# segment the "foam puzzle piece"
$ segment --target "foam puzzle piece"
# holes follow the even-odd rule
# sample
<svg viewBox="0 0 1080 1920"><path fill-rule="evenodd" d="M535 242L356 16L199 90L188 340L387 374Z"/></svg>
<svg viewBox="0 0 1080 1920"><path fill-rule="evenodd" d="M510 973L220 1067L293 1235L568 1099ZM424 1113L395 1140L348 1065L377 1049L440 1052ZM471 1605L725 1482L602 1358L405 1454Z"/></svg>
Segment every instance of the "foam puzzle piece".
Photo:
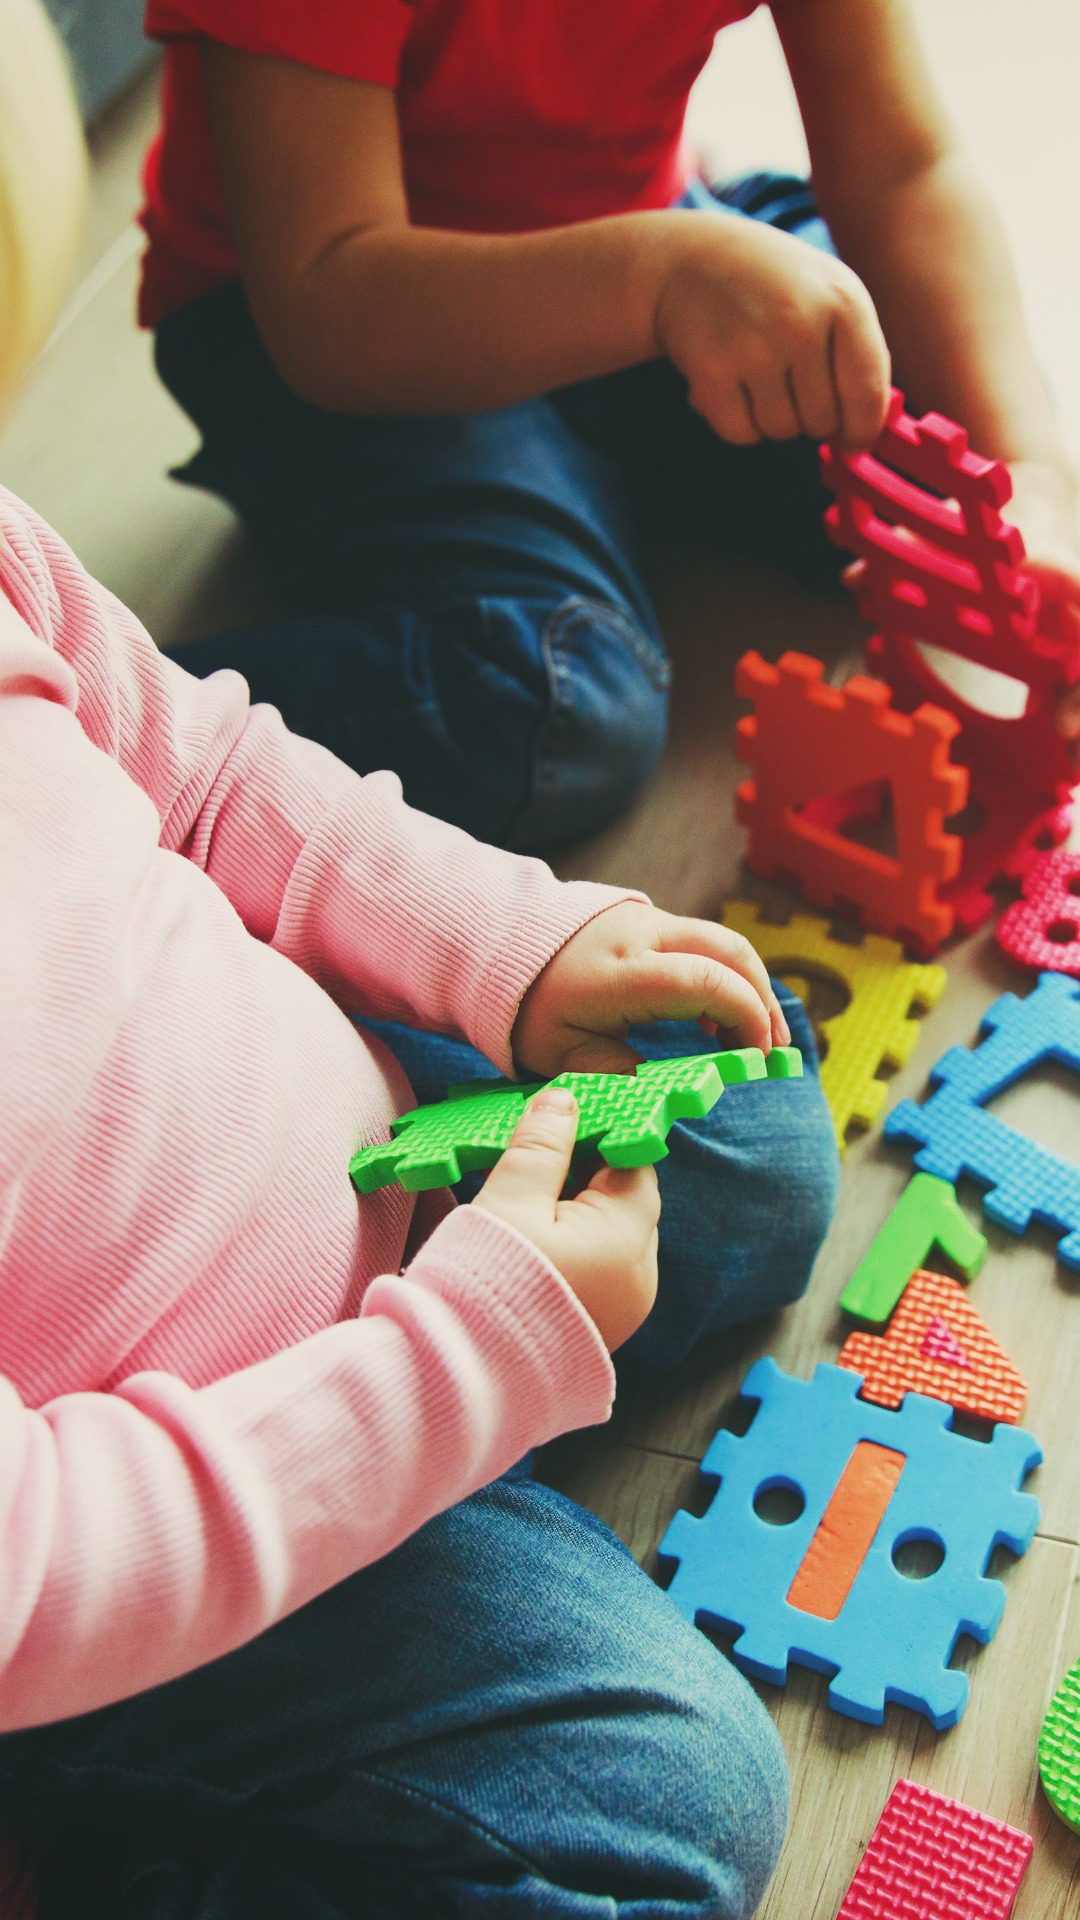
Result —
<svg viewBox="0 0 1080 1920"><path fill-rule="evenodd" d="M850 1333L839 1353L838 1364L861 1375L863 1397L886 1407L898 1408L909 1391L945 1400L956 1412L993 1422L1017 1422L1026 1398L1027 1384L991 1333L957 1281L929 1271L918 1271L908 1283L885 1334Z"/></svg>
<svg viewBox="0 0 1080 1920"><path fill-rule="evenodd" d="M950 762L950 745L959 727L953 716L928 705L907 716L895 709L884 683L855 675L841 689L824 682L822 661L787 651L775 667L751 651L736 664L736 691L754 703L755 711L737 723L737 753L753 766L753 777L741 783L736 793L736 816L749 830L748 865L768 878L793 883L811 903L855 916L866 926L896 937L919 953L932 953L953 930L954 913L941 896L940 886L959 872L963 842L944 828L944 819L964 806L968 792L968 771ZM879 792L885 785L891 793L897 845L895 857L863 845L841 831L849 790Z"/></svg>
<svg viewBox="0 0 1080 1920"><path fill-rule="evenodd" d="M773 1047L767 1056L753 1047L642 1062L633 1074L567 1072L544 1084L572 1090L579 1104L577 1147L594 1151L611 1166L632 1167L655 1163L667 1154L666 1136L677 1120L707 1115L727 1086L801 1077L803 1061L797 1047ZM413 1108L392 1122L392 1139L359 1150L350 1161L350 1174L359 1191L368 1193L397 1181L409 1192L453 1184L466 1173L490 1168L504 1150L527 1102L541 1087L480 1079L450 1088L445 1100Z"/></svg>
<svg viewBox="0 0 1080 1920"><path fill-rule="evenodd" d="M958 1203L952 1184L921 1172L911 1178L841 1295L840 1306L855 1318L879 1325L888 1320L912 1275L921 1269L935 1245L970 1279L979 1271L987 1250L987 1239L969 1223Z"/></svg>
<svg viewBox="0 0 1080 1920"><path fill-rule="evenodd" d="M1062 1230L1057 1256L1067 1265L1080 1269L1080 1167L1042 1146L985 1108L984 1104L1043 1061L1054 1060L1080 1071L1080 984L1063 975L1046 972L1024 1000L1008 993L993 1003L984 1016L980 1030L986 1036L974 1048L952 1047L930 1072L938 1088L922 1106L905 1099L885 1121L886 1135L919 1143L916 1165L953 1183L965 1172L989 1189L983 1196L984 1209L997 1223L1021 1235L1035 1218Z"/></svg>
<svg viewBox="0 0 1080 1920"><path fill-rule="evenodd" d="M837 1920L1007 1920L1033 1851L1033 1840L1023 1831L914 1782L902 1779L894 1786L840 1910Z"/></svg>
<svg viewBox="0 0 1080 1920"><path fill-rule="evenodd" d="M832 937L825 919L797 912L782 927L763 919L756 905L736 900L723 907L723 922L749 939L774 974L790 983L814 972L846 988L851 998L841 1012L822 1022L820 1032L825 1045L820 1082L830 1108L841 1154L850 1128L872 1128L887 1097L887 1083L877 1077L882 1066L898 1068L908 1059L919 1033L917 1017L938 1002L948 979L944 967L906 962L899 943L867 934L858 946Z"/></svg>
<svg viewBox="0 0 1080 1920"><path fill-rule="evenodd" d="M1041 1728L1038 1750L1040 1776L1045 1793L1056 1814L1073 1829L1080 1831L1080 1660L1068 1671L1057 1688Z"/></svg>
<svg viewBox="0 0 1080 1920"><path fill-rule="evenodd" d="M661 1564L674 1565L670 1596L692 1622L737 1635L731 1657L751 1676L782 1685L791 1661L829 1675L828 1703L841 1713L877 1725L891 1700L923 1712L937 1729L955 1724L968 1701L968 1677L948 1664L960 1635L988 1642L1004 1611L1005 1589L985 1572L995 1545L1022 1555L1036 1530L1038 1501L1018 1489L1042 1456L1037 1441L1023 1429L999 1424L985 1443L952 1432L952 1412L942 1401L910 1394L898 1413L859 1399L859 1375L822 1363L808 1382L787 1376L767 1357L750 1369L741 1392L759 1408L746 1435L718 1432L705 1455L701 1473L718 1488L702 1518L677 1512L660 1545ZM804 1563L821 1553L819 1537L833 1501L847 1512L830 1515L828 1550L850 1583L835 1618L793 1605ZM930 1577L910 1580L894 1566L893 1551L912 1539L934 1539L944 1551L944 1561ZM755 1500L776 1486L796 1490L805 1504L790 1524L772 1524L755 1509ZM903 1469L890 1494L888 1472L870 1472L863 1447L903 1456ZM866 1509L881 1515L866 1545ZM848 1499L841 1485L850 1471L860 1483Z"/></svg>
<svg viewBox="0 0 1080 1920"><path fill-rule="evenodd" d="M953 715L959 726L952 757L971 771L970 800L979 823L964 842L960 873L942 888L963 932L989 916L994 903L987 886L996 875L1022 876L1041 847L1060 843L1068 834L1073 771L1053 713L1061 689L1080 677L1080 650L1054 605L1042 603L1037 583L1021 567L1025 551L1020 533L1000 515L1013 489L1006 467L971 452L965 431L938 413L912 418L895 392L886 426L872 450L852 454L832 444L822 450L823 475L836 497L825 518L832 539L862 562L855 589L862 612L875 630L867 648L868 665L888 684L902 712L929 701ZM937 672L924 644L1005 677L1026 689L1022 713L1009 718L974 704Z"/></svg>
<svg viewBox="0 0 1080 1920"><path fill-rule="evenodd" d="M996 926L996 937L1005 954L1023 966L1080 976L1080 848L1048 853L1034 862L1023 878L1021 898L1006 909Z"/></svg>

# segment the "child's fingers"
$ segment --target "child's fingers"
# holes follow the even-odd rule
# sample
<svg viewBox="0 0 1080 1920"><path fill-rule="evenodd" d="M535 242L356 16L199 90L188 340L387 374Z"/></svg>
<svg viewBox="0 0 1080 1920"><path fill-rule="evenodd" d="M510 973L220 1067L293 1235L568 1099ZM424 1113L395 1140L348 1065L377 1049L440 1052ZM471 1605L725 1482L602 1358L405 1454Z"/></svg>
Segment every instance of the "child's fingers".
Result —
<svg viewBox="0 0 1080 1920"><path fill-rule="evenodd" d="M754 380L752 395L753 416L762 436L771 440L786 440L798 436L801 431L799 416L796 408L789 370L782 372L778 370Z"/></svg>
<svg viewBox="0 0 1080 1920"><path fill-rule="evenodd" d="M791 1044L791 1033L788 1021L778 1000L774 1000L773 1004L770 1009L770 1021L773 1045L782 1047Z"/></svg>
<svg viewBox="0 0 1080 1920"><path fill-rule="evenodd" d="M790 376L794 400L803 433L817 440L832 438L839 426L837 399L828 358L818 350L805 355Z"/></svg>
<svg viewBox="0 0 1080 1920"><path fill-rule="evenodd" d="M775 1032L780 1035L779 1044L789 1044L790 1034L765 964L749 940L722 924L705 920L669 917L664 927L659 944L660 952L681 951L705 956L740 975L757 991L770 1015ZM698 1012L709 1017L708 1009L702 1008Z"/></svg>
<svg viewBox="0 0 1080 1920"><path fill-rule="evenodd" d="M564 1089L546 1088L530 1100L506 1148L485 1181L479 1199L503 1207L533 1204L539 1199L550 1201L552 1217L567 1176L576 1140L578 1108L574 1096Z"/></svg>
<svg viewBox="0 0 1080 1920"><path fill-rule="evenodd" d="M626 1042L613 1035L596 1032L584 1032L563 1047L559 1057L559 1072L627 1073L635 1069L641 1060L642 1055Z"/></svg>
<svg viewBox="0 0 1080 1920"><path fill-rule="evenodd" d="M717 435L728 444L746 446L758 443L762 437L753 415L752 400L745 382L719 383L706 386L699 382L691 390L691 403L703 416Z"/></svg>
<svg viewBox="0 0 1080 1920"><path fill-rule="evenodd" d="M744 1045L756 1046L768 1052L772 1040L771 993L767 1004L756 986L728 966L702 954L650 952L628 963L621 981L620 1012L629 1023L649 1023L666 1019L696 1020L703 1015L725 1029L735 1029Z"/></svg>
<svg viewBox="0 0 1080 1920"><path fill-rule="evenodd" d="M638 1242L642 1251L647 1250L656 1232L660 1213L660 1194L655 1168L651 1166L621 1169L602 1166L573 1201L562 1203L571 1206L585 1205L605 1211L611 1210L613 1230L624 1250L628 1242Z"/></svg>
<svg viewBox="0 0 1080 1920"><path fill-rule="evenodd" d="M840 438L849 450L866 449L876 440L885 423L891 388L891 367L889 354L870 297L856 280L833 327L829 342L829 358L840 420Z"/></svg>

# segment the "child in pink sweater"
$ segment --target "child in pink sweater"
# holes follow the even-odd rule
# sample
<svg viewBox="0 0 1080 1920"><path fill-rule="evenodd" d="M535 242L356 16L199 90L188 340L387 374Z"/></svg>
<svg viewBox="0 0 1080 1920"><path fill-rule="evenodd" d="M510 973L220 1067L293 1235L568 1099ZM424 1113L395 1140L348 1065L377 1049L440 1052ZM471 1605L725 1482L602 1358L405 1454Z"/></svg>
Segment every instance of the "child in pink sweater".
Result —
<svg viewBox="0 0 1080 1920"><path fill-rule="evenodd" d="M198 682L169 660L31 512L0 491L0 1384L0 1820L44 1846L44 1913L309 1919L390 1913L747 1916L754 1908L784 1827L784 1776L775 1736L752 1693L591 1517L530 1479L521 1456L557 1433L607 1418L614 1384L609 1352L631 1338L639 1364L667 1364L704 1334L801 1291L829 1215L835 1171L829 1120L813 1073L782 1102L751 1088L678 1136L665 1172L665 1272L656 1310L658 1184L651 1170L600 1173L576 1199L562 1199L575 1115L558 1096L540 1096L473 1204L391 1190L359 1200L347 1160L414 1097L395 1054L351 1015L430 1032L394 1036L425 1094L455 1072L465 1042L505 1072L627 1065L632 1023L667 1018L692 1024L641 1040L647 1052L711 1045L697 1021L766 1048L790 1031L760 959L725 928L661 914L639 896L557 881L543 864L493 850L406 807L393 774L360 777L249 700L236 673ZM28 0L0 0L23 102L43 144L17 178L36 181L72 141L51 44ZM44 243L0 147L0 287L10 292ZM15 296L8 338L32 346L33 310ZM783 1163L785 1217L767 1205Z"/></svg>

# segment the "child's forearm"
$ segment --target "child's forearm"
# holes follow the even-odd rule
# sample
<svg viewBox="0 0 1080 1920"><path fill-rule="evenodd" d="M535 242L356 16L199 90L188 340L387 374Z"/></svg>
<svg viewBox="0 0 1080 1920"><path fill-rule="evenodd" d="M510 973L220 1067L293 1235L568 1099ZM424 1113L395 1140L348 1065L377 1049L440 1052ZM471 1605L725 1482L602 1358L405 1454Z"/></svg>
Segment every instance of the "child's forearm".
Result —
<svg viewBox="0 0 1080 1920"><path fill-rule="evenodd" d="M1071 485L1069 460L1027 331L1018 284L998 214L965 155L952 149L888 189L874 205L856 210L843 202L823 208L842 253L866 283L874 299L895 359L896 377L918 411L932 406L962 421L979 450L1016 464L1032 463L1061 473L1063 488Z"/></svg>
<svg viewBox="0 0 1080 1920"><path fill-rule="evenodd" d="M514 404L557 387L636 364L658 354L654 318L664 270L680 225L694 214L638 213L524 235L479 235L383 224L346 236L298 277L262 324L282 376L306 399L331 411L422 415L474 411Z"/></svg>
<svg viewBox="0 0 1080 1920"><path fill-rule="evenodd" d="M838 431L849 445L869 444L877 434L887 401L887 354L868 295L849 268L772 230L733 215L708 219L684 209L627 213L547 230L490 236L411 225L396 98L388 87L321 73L286 59L248 55L208 41L202 49L211 124L241 274L262 337L284 380L302 397L331 411L410 415L478 411L509 405L666 354L686 377L689 399L718 434L738 444L810 431L820 439Z"/></svg>

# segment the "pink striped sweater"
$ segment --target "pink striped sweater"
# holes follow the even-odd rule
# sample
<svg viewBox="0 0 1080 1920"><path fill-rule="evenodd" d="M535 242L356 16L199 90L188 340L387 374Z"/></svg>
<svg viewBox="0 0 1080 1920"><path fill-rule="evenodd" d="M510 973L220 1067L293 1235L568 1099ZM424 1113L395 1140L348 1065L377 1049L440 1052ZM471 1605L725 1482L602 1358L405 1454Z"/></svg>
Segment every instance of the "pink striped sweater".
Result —
<svg viewBox="0 0 1080 1920"><path fill-rule="evenodd" d="M392 774L359 778L249 700L237 674L198 682L159 655L134 618L86 575L57 536L0 490L0 1730L76 1714L166 1680L229 1650L369 1561L557 1431L606 1418L613 1388L610 1363L594 1327L554 1268L514 1231L478 1210L390 1191L359 1201L346 1172L355 1145L381 1137L410 1094L397 1065L346 1017L360 1011L464 1035L509 1071L509 1033L522 994L548 958L586 921L623 894L555 880L545 865L496 852L405 807Z"/></svg>

